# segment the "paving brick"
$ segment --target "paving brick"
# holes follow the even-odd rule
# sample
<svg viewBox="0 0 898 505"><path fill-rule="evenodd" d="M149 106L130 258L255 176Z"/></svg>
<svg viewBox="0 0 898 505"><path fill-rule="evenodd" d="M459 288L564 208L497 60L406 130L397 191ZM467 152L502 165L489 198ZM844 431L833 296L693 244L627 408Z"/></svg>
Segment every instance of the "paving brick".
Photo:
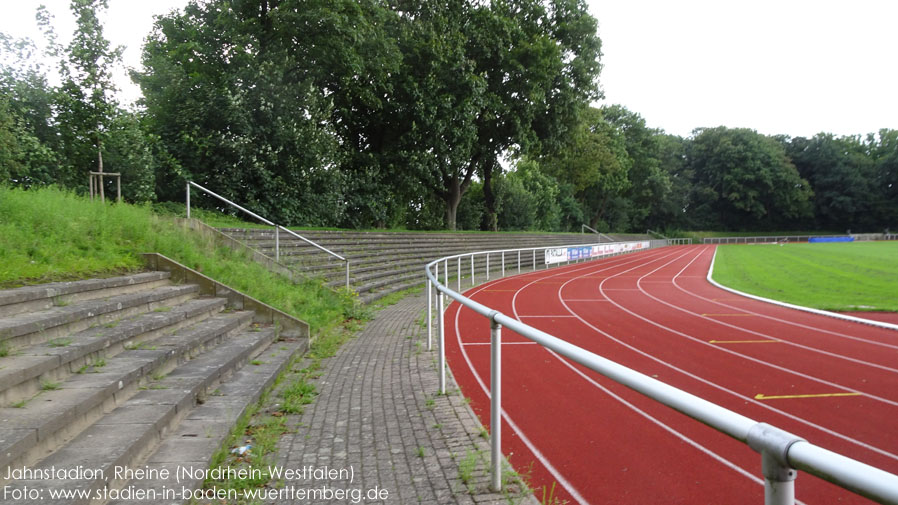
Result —
<svg viewBox="0 0 898 505"><path fill-rule="evenodd" d="M390 493L388 499L377 503L401 504L434 503L443 504L508 503L504 495L492 493L487 489L488 470L485 464L479 465L472 480L474 495L460 479L456 460L450 457L451 452L462 458L469 451L481 451L488 461L488 441L479 436L480 427L465 402L445 396L435 396L439 377L432 363L437 351L419 350L415 343L426 341L425 331L417 322L424 307L424 295L418 293L382 309L357 337L343 346L334 357L326 360L323 373L315 382L319 394L300 416L292 416L290 423L296 427L295 434L284 436L279 445L279 465L293 468L328 465L334 468L352 467L354 474L353 486L364 491L377 487ZM289 484L301 489L328 483L338 487L342 482L293 481ZM280 505L304 503L338 503L338 500L276 501ZM513 503L535 503L532 497L512 496ZM427 398L435 399L432 408L427 405ZM453 382L448 389L458 390Z"/></svg>

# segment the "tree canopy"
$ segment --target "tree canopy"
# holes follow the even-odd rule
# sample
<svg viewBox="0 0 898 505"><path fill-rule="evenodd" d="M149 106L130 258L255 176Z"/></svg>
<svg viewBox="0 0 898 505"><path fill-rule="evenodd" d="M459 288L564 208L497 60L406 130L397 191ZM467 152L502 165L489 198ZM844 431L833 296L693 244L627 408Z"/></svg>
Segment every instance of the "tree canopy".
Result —
<svg viewBox="0 0 898 505"><path fill-rule="evenodd" d="M122 172L124 196L131 201L182 201L186 180L194 181L287 225L325 226L578 231L583 223L603 231L706 229L737 230L814 228L833 231L895 228L898 217L898 131L885 129L865 135L839 137L823 132L811 138L763 135L746 128L698 128L686 139L651 128L639 113L618 105L595 105L600 98L601 40L584 0L192 0L186 7L157 18L143 48L143 69L131 73L144 95L135 109L117 104L111 71L120 64L121 51L106 40L100 20L109 0L69 0L77 24L70 45L58 45L49 13L41 7L36 13L61 80L51 85L45 68L35 62L36 44L0 34L4 59L0 60L0 181L26 187L55 184L85 192L89 169Z"/></svg>

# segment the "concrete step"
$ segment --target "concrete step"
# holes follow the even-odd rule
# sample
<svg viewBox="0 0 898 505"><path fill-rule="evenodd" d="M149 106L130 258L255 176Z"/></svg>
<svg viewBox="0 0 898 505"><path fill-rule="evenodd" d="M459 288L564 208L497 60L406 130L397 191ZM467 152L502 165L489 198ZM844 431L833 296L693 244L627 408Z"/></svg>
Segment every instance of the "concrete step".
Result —
<svg viewBox="0 0 898 505"><path fill-rule="evenodd" d="M124 294L156 287L167 284L167 280L171 275L166 272L145 272L132 275L67 282L52 283L0 291L0 318L22 313L39 311L56 306L68 305L78 301L107 297L114 294Z"/></svg>
<svg viewBox="0 0 898 505"><path fill-rule="evenodd" d="M17 407L0 408L0 419L4 428L0 437L0 467L27 465L55 450L64 442L76 436L113 407L121 404L156 378L160 378L183 363L192 363L206 357L206 353L192 361L187 360L214 346L224 347L229 336L244 329L253 314L246 312L219 315L153 340L145 340L140 344L85 369L85 373L75 374L58 383L43 382L42 391Z"/></svg>
<svg viewBox="0 0 898 505"><path fill-rule="evenodd" d="M568 238L558 239L535 240L528 237L524 239L504 238L490 241L448 240L424 240L401 242L381 242L361 244L349 246L332 246L331 250L350 259L368 256L379 253L393 255L414 253L427 253L435 257L446 256L441 252L445 250L463 252L468 252L489 249L509 249L535 247L555 244L560 245L567 245L571 243ZM279 246L279 253L282 258L288 258L292 261L308 261L320 258L331 258L331 256L303 243L281 242ZM275 256L274 242L260 241L246 241L247 244L271 257Z"/></svg>
<svg viewBox="0 0 898 505"><path fill-rule="evenodd" d="M71 333L83 330L93 325L103 325L135 314L148 312L158 308L173 306L195 296L199 290L194 284L181 286L166 286L99 299L79 301L61 306L54 306L35 312L21 313L0 319L0 344L10 353L27 346L48 342L67 337Z"/></svg>
<svg viewBox="0 0 898 505"><path fill-rule="evenodd" d="M359 294L362 301L367 303L392 293L421 285L425 282L423 268L425 264L440 257L486 250L521 249L597 242L595 235L579 234L484 233L481 234L323 231L301 231L305 237L350 259L350 286ZM345 284L345 263L336 260L301 241L287 237L282 233L279 238L280 263L305 276L322 279L329 287L337 288ZM221 229L268 256L274 257L274 230L250 229ZM532 270L534 266L544 267L544 255L537 252L535 261L532 252L522 252L520 266L521 272ZM516 273L518 269L518 253L510 252L505 255L505 273ZM501 254L492 254L489 261L490 276L502 270ZM475 277L486 277L486 257L480 256L475 259ZM471 273L470 259L463 259L461 270L462 277L469 277ZM455 278L459 266L453 262L449 267L449 276Z"/></svg>
<svg viewBox="0 0 898 505"><path fill-rule="evenodd" d="M180 424L163 438L156 449L142 465L154 478L136 479L129 482L113 483L116 487L120 486L142 491L152 501L162 502L166 489L173 488L173 477L179 469L199 470L209 469L213 453L223 447L232 428L254 403L258 401L263 391L273 384L279 373L289 366L294 357L306 351L307 340L277 341L259 356L259 364L247 366L235 373L228 381L223 383L199 405L187 414ZM186 478L177 484L178 488L198 489L204 484L201 478ZM141 505L147 503L146 499L112 500L110 505ZM183 500L166 499L164 503L187 503Z"/></svg>
<svg viewBox="0 0 898 505"><path fill-rule="evenodd" d="M197 404L204 404L217 387L252 358L266 349L275 339L274 327L241 333L194 359L182 364L109 412L63 446L31 467L36 470L79 467L100 470L96 475L64 480L22 479L9 484L9 489L78 489L96 493L120 487L128 480L117 478L116 469L127 467L134 468L156 450L161 440L180 424ZM23 503L56 503L85 504L107 500L69 499L55 502L45 497L31 501L25 499Z"/></svg>
<svg viewBox="0 0 898 505"><path fill-rule="evenodd" d="M209 317L224 309L225 300L218 298L199 298L189 300L168 310L141 314L108 324L91 327L65 338L65 345L59 345L61 341L42 343L25 348L11 356L0 358L0 405L9 406L32 396L41 390L41 382L59 382L74 373L83 373L85 368L99 361L113 357L129 347L136 346L165 334L171 334L183 327Z"/></svg>

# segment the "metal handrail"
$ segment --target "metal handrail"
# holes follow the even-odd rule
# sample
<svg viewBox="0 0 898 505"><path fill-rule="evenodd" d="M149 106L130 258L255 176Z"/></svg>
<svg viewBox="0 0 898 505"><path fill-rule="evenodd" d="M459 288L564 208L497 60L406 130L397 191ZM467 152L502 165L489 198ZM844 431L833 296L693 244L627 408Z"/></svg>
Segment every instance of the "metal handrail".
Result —
<svg viewBox="0 0 898 505"><path fill-rule="evenodd" d="M646 234L649 235L654 235L658 238L663 239L667 239L669 238L660 233L650 229L647 229Z"/></svg>
<svg viewBox="0 0 898 505"><path fill-rule="evenodd" d="M761 455L766 505L794 504L794 482L799 469L880 503L898 505L898 476L815 445L795 435L765 423L761 423L595 354L521 322L464 296L448 287L448 274L443 285L439 280L439 263L444 263L444 272L448 273L448 260L470 256L483 253L469 253L437 259L425 265L428 288L428 345L431 337L431 299L434 288L438 302L440 392L445 394L445 331L443 317L443 294L490 320L491 346L490 428L491 446L491 489L501 491L501 329L503 325L516 333L615 381L699 421L747 445Z"/></svg>
<svg viewBox="0 0 898 505"><path fill-rule="evenodd" d="M302 236L287 228L277 224L249 210L210 190L191 181L187 181L186 192L186 214L189 220L190 216L191 205L190 204L191 186L196 188L245 213L267 225L275 227L275 261L279 263L279 231L282 230L316 248L344 262L345 266L346 288L349 289L350 285L350 274L349 265L350 263L348 259Z"/></svg>
<svg viewBox="0 0 898 505"><path fill-rule="evenodd" d="M597 234L601 233L589 226L584 224L581 224L581 233L585 233L585 229L587 229L591 231L596 234Z"/></svg>

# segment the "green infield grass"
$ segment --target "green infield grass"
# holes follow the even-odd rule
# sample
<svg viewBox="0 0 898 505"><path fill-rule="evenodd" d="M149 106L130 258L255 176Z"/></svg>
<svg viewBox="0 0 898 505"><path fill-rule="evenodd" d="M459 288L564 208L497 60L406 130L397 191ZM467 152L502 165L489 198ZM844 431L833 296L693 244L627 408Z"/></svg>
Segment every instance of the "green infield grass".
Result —
<svg viewBox="0 0 898 505"><path fill-rule="evenodd" d="M856 242L851 243L788 244L784 245L725 245L718 248L713 275L714 280L726 286L751 294L799 305L833 311L898 311L898 242Z"/></svg>

